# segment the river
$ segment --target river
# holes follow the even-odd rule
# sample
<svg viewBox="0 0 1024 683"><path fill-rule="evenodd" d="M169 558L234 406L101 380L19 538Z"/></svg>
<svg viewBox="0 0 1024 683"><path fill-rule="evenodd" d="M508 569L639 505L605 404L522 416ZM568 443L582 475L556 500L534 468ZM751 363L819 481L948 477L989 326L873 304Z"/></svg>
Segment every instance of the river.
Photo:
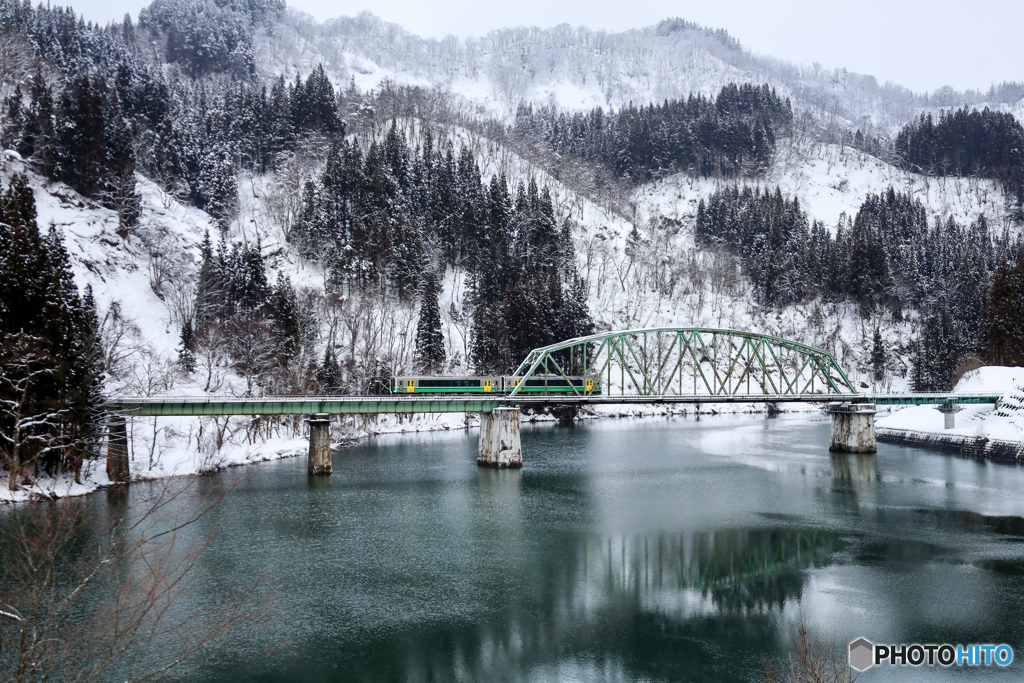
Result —
<svg viewBox="0 0 1024 683"><path fill-rule="evenodd" d="M785 657L801 618L814 636L833 638L841 647L857 636L879 643L1009 643L1018 654L1011 668L872 668L860 681L1021 679L1024 639L1024 468L881 444L877 456L828 454L828 420L817 416L727 416L591 421L571 427L523 424L524 469L499 472L475 467L477 431L386 436L334 454L334 475L311 479L303 457L268 463L243 481L221 505L223 527L202 561L231 584L262 575L277 593L276 619L261 632L267 643L290 641L271 658L195 672L189 681L754 681L760 676L762 657Z"/></svg>

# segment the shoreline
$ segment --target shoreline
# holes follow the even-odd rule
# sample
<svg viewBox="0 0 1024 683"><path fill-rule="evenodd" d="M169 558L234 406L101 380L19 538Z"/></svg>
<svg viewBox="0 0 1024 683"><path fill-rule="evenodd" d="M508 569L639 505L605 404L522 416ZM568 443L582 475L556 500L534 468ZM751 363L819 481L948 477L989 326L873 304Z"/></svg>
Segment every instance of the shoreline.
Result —
<svg viewBox="0 0 1024 683"><path fill-rule="evenodd" d="M134 457L131 483L153 481L174 477L197 476L248 465L302 456L308 448L306 436L289 438L270 438L258 444L225 444L218 452L206 454L195 451L187 454L168 469L148 469ZM74 483L73 475L68 473L55 477L41 477L30 485L23 485L17 492L7 489L8 476L5 470L0 477L0 506L81 497L122 485L107 479L104 455L85 463L81 484ZM377 436L476 429L480 425L475 414L461 415L457 420L428 419L425 413L422 418L411 420L404 415L397 421L391 416L365 424L357 430L332 435L332 452L357 446ZM724 415L728 414L763 415L818 412L811 404L791 404L790 409L776 412L765 406L744 406L746 410L699 410L661 406L655 410L642 410L632 406L624 410L584 412L577 416L577 421L608 419ZM559 422L554 414L535 413L522 416L521 422L531 424ZM152 446L149 436L132 429L132 438L139 438L138 449L141 453Z"/></svg>
<svg viewBox="0 0 1024 683"><path fill-rule="evenodd" d="M975 459L1017 464L1024 462L1024 442L993 439L982 437L882 427L876 429L876 437L878 442L894 445L928 449L941 451Z"/></svg>
<svg viewBox="0 0 1024 683"><path fill-rule="evenodd" d="M960 434L946 434L930 431L891 427L876 427L876 438L880 443L926 449L982 460L1007 463L1024 463L1024 441L1012 441ZM238 453L233 454L227 449L211 458L198 452L191 454L193 468L182 462L170 470L154 471L144 469L134 476L130 483L152 481L174 477L197 476L248 465L303 456L307 449L307 439L303 436L284 439L267 439L257 445L230 444ZM101 456L87 464L81 484L75 484L72 475L68 474L53 478L40 478L31 485L12 492L7 489L7 476L0 477L0 506L86 496L120 485L106 479L105 458ZM382 420L384 424L365 425L355 433L336 434L331 449L333 453L363 444L378 436L461 430L468 430L479 427L474 414L456 420L409 420L406 416L396 422L389 419ZM640 410L634 407L623 410L607 410L581 413L576 419L582 421L631 418L640 419L681 416L710 416L736 414L769 416L792 413L818 413L818 407L808 404L792 404L789 410L776 411L766 406L745 406L745 410L711 410L674 409ZM542 414L522 415L521 422L530 424L559 422L556 415Z"/></svg>

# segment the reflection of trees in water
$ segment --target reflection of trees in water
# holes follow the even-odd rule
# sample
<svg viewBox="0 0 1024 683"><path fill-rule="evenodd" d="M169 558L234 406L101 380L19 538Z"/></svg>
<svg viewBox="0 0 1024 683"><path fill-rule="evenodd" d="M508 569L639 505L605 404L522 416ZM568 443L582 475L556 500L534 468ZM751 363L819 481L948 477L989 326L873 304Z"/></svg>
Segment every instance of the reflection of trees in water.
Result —
<svg viewBox="0 0 1024 683"><path fill-rule="evenodd" d="M826 532L777 529L735 529L710 532L664 533L654 536L609 538L583 547L585 572L590 582L599 576L607 599L614 599L615 594L632 592L643 597L654 608L689 611L744 611L770 609L783 606L788 599L799 599L803 579L798 570L823 563L837 547L838 536ZM710 597L712 605L703 604Z"/></svg>
<svg viewBox="0 0 1024 683"><path fill-rule="evenodd" d="M777 643L788 641L778 608L800 597L804 579L802 569L823 563L839 544L836 536L820 532L777 529L744 529L699 533L661 533L648 536L572 539L549 537L528 565L526 581L490 604L486 616L440 619L435 625L421 623L353 641L307 640L292 670L281 670L280 680L310 679L309 661L321 661L330 652L331 672L323 680L427 681L608 680L624 679L747 681L757 676L762 652L776 653ZM248 680L244 671L222 671L207 680Z"/></svg>
<svg viewBox="0 0 1024 683"><path fill-rule="evenodd" d="M373 658L379 667L388 662L403 662L394 680L521 680L530 670L543 679L582 678L748 680L759 665L760 652L773 649L779 640L777 612L786 602L800 598L804 579L802 569L823 563L836 548L839 538L829 533L778 529L738 529L701 533L662 533L649 536L584 539L574 547L562 547L563 557L539 563L528 594L486 623L439 629L427 635L421 628L382 643Z"/></svg>

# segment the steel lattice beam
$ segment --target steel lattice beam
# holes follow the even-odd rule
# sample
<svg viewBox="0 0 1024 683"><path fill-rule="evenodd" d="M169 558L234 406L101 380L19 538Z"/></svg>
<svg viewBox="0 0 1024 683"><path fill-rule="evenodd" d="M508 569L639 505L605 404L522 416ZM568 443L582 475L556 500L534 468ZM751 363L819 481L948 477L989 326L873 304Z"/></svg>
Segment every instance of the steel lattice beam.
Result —
<svg viewBox="0 0 1024 683"><path fill-rule="evenodd" d="M518 397L526 379L540 376L566 379L571 375L582 376L604 382L602 393L608 394L616 390L619 396L664 396L675 395L734 396L742 393L785 396L801 394L858 394L855 387L830 353L804 344L767 335L724 329L700 328L646 328L598 334L573 339L532 350L513 374L522 380L510 394L510 398ZM613 386L613 369L618 368L618 386ZM582 393L573 387L574 396Z"/></svg>

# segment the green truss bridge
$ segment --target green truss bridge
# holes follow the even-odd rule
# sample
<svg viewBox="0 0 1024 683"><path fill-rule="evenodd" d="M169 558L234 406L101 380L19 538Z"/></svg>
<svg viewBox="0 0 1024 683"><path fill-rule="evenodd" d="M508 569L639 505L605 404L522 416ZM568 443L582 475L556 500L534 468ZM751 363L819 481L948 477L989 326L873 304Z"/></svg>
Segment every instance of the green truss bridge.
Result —
<svg viewBox="0 0 1024 683"><path fill-rule="evenodd" d="M778 337L741 331L690 327L639 329L604 333L572 339L531 351L512 375L520 380L509 393L477 394L358 396L283 396L233 399L198 397L122 398L111 401L113 410L125 416L329 415L348 414L476 412L482 415L481 461L484 465L485 438L494 424L494 442L500 447L507 430L496 415L515 413L515 447L518 451L518 409L571 405L642 404L782 403L797 402L833 404L833 446L841 450L858 450L857 439L835 435L837 422L861 423L871 415L869 434L864 434L865 448L874 451L874 406L935 404L946 413L949 426L958 404L997 402L999 395L938 393L860 393L830 352ZM520 393L529 379L560 380L563 393ZM589 392L567 379L574 376L591 379L599 391ZM314 432L324 418L310 420Z"/></svg>
<svg viewBox="0 0 1024 683"><path fill-rule="evenodd" d="M825 403L842 402L887 405L965 403L995 403L998 395L937 393L859 393L831 353L807 345L767 335L723 329L687 328L653 328L604 333L578 338L533 350L512 375L524 379L509 394L348 396L286 396L230 399L200 397L124 398L113 401L115 411L136 416L335 414L487 412L502 406L594 405L599 404L646 404L775 403L796 402ZM564 380L571 376L594 378L602 391L590 393L569 383L569 393L534 394L519 393L526 380L544 377Z"/></svg>

